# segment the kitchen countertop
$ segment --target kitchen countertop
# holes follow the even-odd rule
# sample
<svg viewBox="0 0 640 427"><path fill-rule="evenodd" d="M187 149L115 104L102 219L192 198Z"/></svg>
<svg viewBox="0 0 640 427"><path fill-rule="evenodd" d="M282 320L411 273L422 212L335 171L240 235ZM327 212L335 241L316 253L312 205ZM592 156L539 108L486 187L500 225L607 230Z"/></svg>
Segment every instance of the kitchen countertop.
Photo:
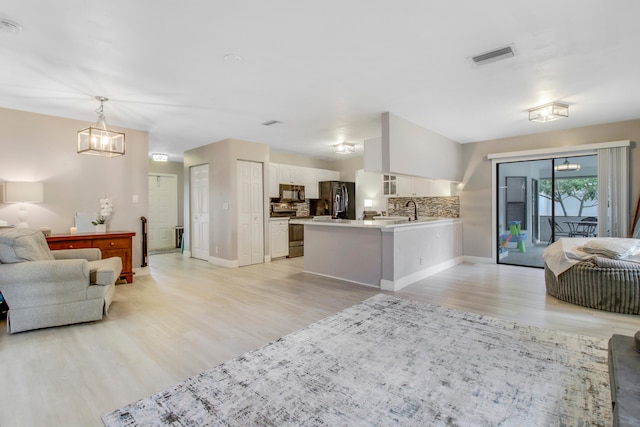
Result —
<svg viewBox="0 0 640 427"><path fill-rule="evenodd" d="M420 218L416 221L401 220L393 219L385 220L381 219L373 220L355 220L333 219L295 219L293 216L290 220L290 224L298 224L315 225L337 227L368 228L381 229L413 228L419 226L427 226L444 224L445 223L460 222L460 218L450 218L430 217Z"/></svg>

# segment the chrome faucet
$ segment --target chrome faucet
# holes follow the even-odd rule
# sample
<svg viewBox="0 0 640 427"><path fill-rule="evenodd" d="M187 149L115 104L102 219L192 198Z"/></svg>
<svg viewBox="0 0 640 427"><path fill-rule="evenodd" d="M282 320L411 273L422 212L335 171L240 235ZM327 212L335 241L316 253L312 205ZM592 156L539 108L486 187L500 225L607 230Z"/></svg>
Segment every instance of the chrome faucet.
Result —
<svg viewBox="0 0 640 427"><path fill-rule="evenodd" d="M413 203L414 207L414 221L418 221L417 206L415 202L416 201L410 200L405 204L405 207L409 207L409 204L412 203Z"/></svg>

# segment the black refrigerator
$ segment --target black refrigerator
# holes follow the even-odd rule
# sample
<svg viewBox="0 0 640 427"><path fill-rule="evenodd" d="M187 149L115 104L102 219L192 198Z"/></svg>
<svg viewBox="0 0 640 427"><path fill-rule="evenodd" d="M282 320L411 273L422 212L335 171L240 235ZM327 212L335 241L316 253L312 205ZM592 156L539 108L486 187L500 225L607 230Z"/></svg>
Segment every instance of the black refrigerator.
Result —
<svg viewBox="0 0 640 427"><path fill-rule="evenodd" d="M334 218L341 219L356 219L355 204L356 204L355 191L355 182L325 181L319 182L320 190L320 194L316 211L316 215L330 215Z"/></svg>

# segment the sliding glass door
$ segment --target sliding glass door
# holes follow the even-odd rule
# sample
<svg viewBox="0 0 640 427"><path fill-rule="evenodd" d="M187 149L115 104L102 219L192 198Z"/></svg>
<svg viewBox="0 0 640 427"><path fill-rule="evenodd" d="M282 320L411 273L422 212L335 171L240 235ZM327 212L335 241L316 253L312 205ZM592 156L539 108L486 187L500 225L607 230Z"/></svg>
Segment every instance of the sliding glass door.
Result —
<svg viewBox="0 0 640 427"><path fill-rule="evenodd" d="M497 197L498 263L534 267L543 267L542 251L551 243L562 237L588 237L597 235L598 223L598 167L596 155L561 158L497 163Z"/></svg>

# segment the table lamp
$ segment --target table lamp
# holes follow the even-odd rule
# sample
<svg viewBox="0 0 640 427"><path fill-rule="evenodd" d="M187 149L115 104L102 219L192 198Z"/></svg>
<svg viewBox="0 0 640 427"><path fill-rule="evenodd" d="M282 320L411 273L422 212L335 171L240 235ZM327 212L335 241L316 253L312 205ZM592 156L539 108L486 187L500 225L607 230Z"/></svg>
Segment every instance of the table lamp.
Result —
<svg viewBox="0 0 640 427"><path fill-rule="evenodd" d="M44 201L43 194L43 183L39 182L16 182L6 181L3 186L3 203L19 203L18 223L16 227L19 228L28 228L27 217L27 203L41 203Z"/></svg>

